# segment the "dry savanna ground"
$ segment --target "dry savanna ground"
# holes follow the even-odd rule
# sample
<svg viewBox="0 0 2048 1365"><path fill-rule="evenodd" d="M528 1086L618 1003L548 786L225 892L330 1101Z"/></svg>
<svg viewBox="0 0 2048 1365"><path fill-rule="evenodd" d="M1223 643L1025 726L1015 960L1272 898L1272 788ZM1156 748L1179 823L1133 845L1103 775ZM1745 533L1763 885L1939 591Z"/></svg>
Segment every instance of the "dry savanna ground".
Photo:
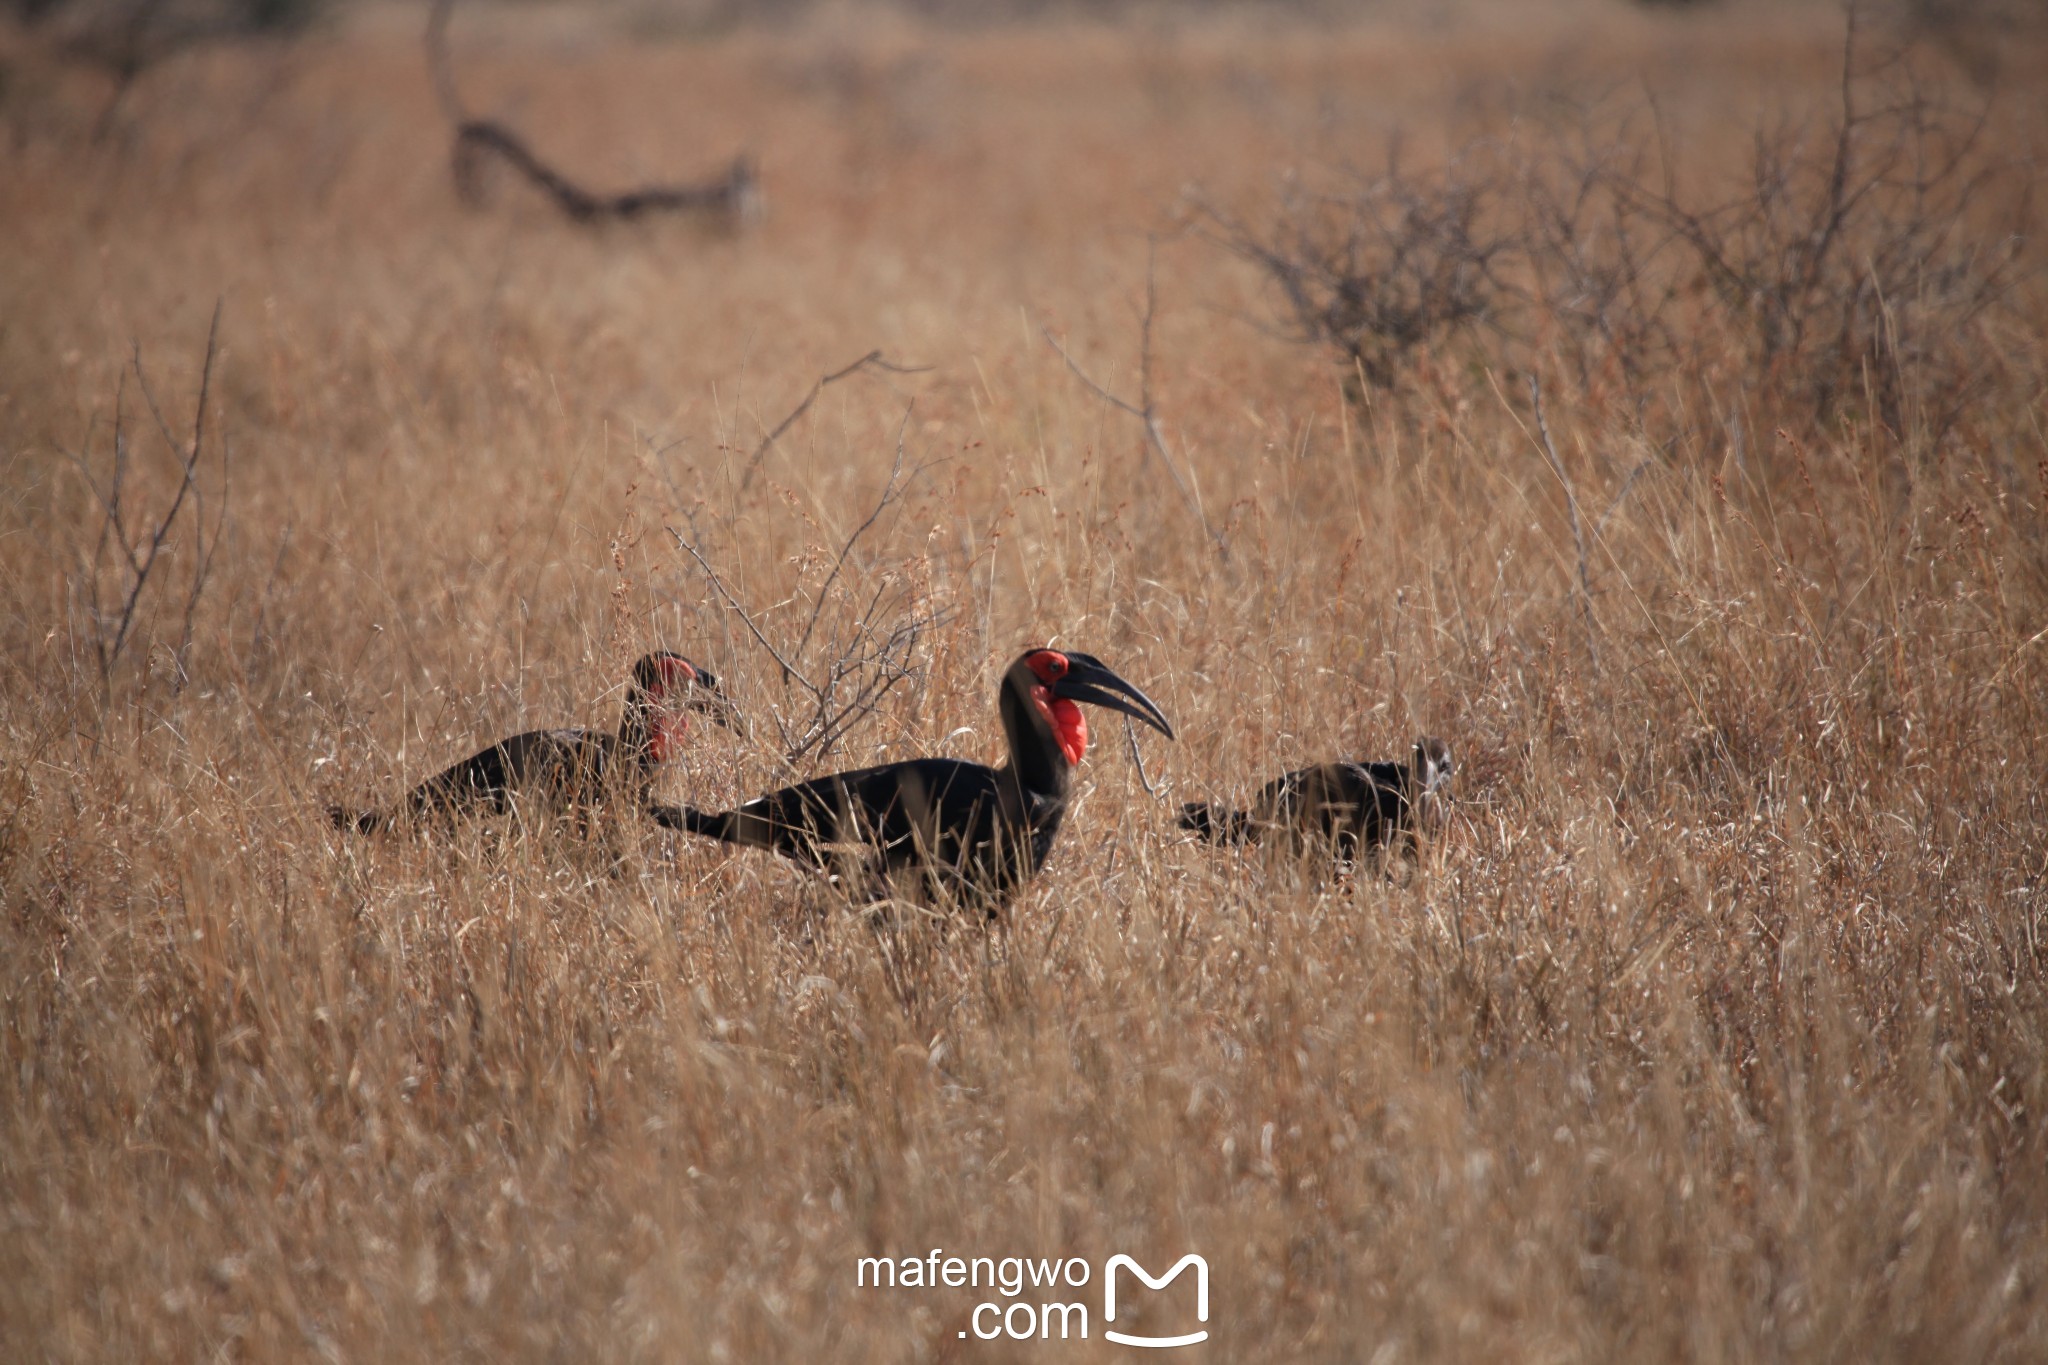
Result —
<svg viewBox="0 0 2048 1365"><path fill-rule="evenodd" d="M986 1290L856 1289L860 1256L1207 1257L1212 1360L2038 1360L2048 1353L2047 508L2041 256L2015 233L2038 162L2043 65L2014 37L1994 64L1866 15L1847 174L1870 193L1827 215L1844 21L1828 4L1666 10L1561 0L1255 21L1238 11L952 28L855 8L703 33L654 8L459 11L452 42L462 97L594 187L692 177L756 156L767 215L737 235L686 219L575 226L500 168L477 206L458 199L412 7L345 12L297 42L210 45L151 68L110 112L104 77L9 29L0 119L0 1336L9 1359L1102 1359L1128 1347L963 1337ZM1097 653L1162 703L1177 744L1099 714L1077 804L1048 866L995 927L875 927L791 867L612 818L596 832L502 821L439 839L341 837L321 808L375 798L526 723L613 722L630 660L665 644L722 672L749 725L698 731L662 794L716 805L803 774L924 752L995 758L994 681L1019 646L1050 640ZM1457 818L1409 876L1346 876L1187 843L1176 807L1328 756L1393 756L1427 730L1460 755ZM1986 96L1990 109L1945 200L1915 178ZM1325 332L1307 345L1275 268L1289 266Z"/></svg>

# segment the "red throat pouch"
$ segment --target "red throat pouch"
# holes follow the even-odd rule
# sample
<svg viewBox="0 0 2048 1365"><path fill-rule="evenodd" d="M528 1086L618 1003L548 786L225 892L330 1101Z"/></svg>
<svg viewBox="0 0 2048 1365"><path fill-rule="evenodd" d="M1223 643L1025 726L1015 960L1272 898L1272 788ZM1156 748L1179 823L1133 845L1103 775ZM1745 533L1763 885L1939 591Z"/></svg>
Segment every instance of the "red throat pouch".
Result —
<svg viewBox="0 0 2048 1365"><path fill-rule="evenodd" d="M1088 729L1084 714L1074 701L1064 698L1052 698L1048 688L1032 688L1034 701L1046 715L1052 726L1058 746L1070 765L1078 765L1085 754L1088 742Z"/></svg>
<svg viewBox="0 0 2048 1365"><path fill-rule="evenodd" d="M658 716L649 742L649 755L656 764L666 762L681 749L688 726L687 718L679 716Z"/></svg>

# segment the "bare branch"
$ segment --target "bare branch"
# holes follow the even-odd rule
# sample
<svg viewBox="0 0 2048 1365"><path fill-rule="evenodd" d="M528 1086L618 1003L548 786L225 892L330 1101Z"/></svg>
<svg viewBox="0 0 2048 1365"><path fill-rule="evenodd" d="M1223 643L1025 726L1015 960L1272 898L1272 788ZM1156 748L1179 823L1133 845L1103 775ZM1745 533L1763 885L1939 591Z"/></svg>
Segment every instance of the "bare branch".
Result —
<svg viewBox="0 0 2048 1365"><path fill-rule="evenodd" d="M231 500L231 444L223 431L219 438L220 449L221 497L211 538L206 536L202 490L195 488L195 561L192 582L186 597L180 641L175 653L178 670L178 687L182 688L189 679L189 658L194 636L194 623L198 605L209 580L216 555L225 534Z"/></svg>
<svg viewBox="0 0 2048 1365"><path fill-rule="evenodd" d="M916 588L898 589L894 573L875 575L863 606L859 598L847 601L862 572L853 552L929 465L921 465L905 473L907 429L914 408L907 408L899 425L891 468L873 509L846 537L818 585L794 645L776 643L762 617L748 610L713 568L705 552L671 527L669 532L696 561L726 605L735 612L781 672L784 687L799 686L808 697L808 717L791 726L780 709L771 709L786 766L822 759L903 683L919 675L913 662L929 630L945 619L946 613L926 606ZM835 607L844 604L843 626L827 629ZM789 600L802 596L801 586Z"/></svg>
<svg viewBox="0 0 2048 1365"><path fill-rule="evenodd" d="M669 533L678 545L692 556L727 606L737 614L758 643L773 657L782 670L785 681L793 679L814 696L822 696L821 690L791 664L764 634L752 615L730 590L705 556L674 527L667 527Z"/></svg>
<svg viewBox="0 0 2048 1365"><path fill-rule="evenodd" d="M133 365L146 402L166 442L180 459L180 480L169 505L150 533L148 547L137 555L118 525L123 452L116 438L114 490L107 502L109 519L116 522L116 536L121 540L130 568L124 598L111 636L100 630L97 641L104 687L110 680L113 667L131 639L142 595L186 499L192 495L197 481L213 367L217 354L221 305L218 301L210 323L190 443L182 452L149 387L138 344L135 350Z"/></svg>
<svg viewBox="0 0 2048 1365"><path fill-rule="evenodd" d="M810 616L795 651L800 655L809 643L834 583L838 578L854 545L876 522L897 496L897 480L902 468L905 452L904 439L910 417L915 405L907 406L897 434L893 463L881 497L867 518L845 541L829 574L819 590Z"/></svg>
<svg viewBox="0 0 2048 1365"><path fill-rule="evenodd" d="M882 351L876 348L839 370L819 378L796 407L764 437L749 459L741 479L742 491L749 487L761 462L772 447L810 408L826 387L870 367L896 374L927 373L931 367L900 366L886 360Z"/></svg>
<svg viewBox="0 0 2048 1365"><path fill-rule="evenodd" d="M470 120L455 83L447 43L447 31L454 0L433 0L424 40L430 75L437 100L445 117L459 127L467 124Z"/></svg>
<svg viewBox="0 0 2048 1365"><path fill-rule="evenodd" d="M1132 721L1127 714L1123 719L1123 727L1129 753L1138 774L1141 786L1148 796L1156 798L1160 796L1160 792L1153 787L1146 772Z"/></svg>
<svg viewBox="0 0 2048 1365"><path fill-rule="evenodd" d="M1383 174L1358 178L1348 190L1321 194L1290 186L1273 227L1261 233L1207 203L1194 206L1206 238L1259 269L1284 298L1296 340L1333 349L1346 372L1359 376L1360 385L1347 391L1354 402L1364 402L1367 389L1391 389L1409 357L1438 339L1482 326L1498 326L1503 303L1510 294L1500 267L1523 246L1517 233L1495 226L1492 205L1505 191L1498 175L1474 166L1487 146L1478 143L1433 178L1412 178L1401 169L1399 139L1390 140Z"/></svg>
<svg viewBox="0 0 2048 1365"><path fill-rule="evenodd" d="M1102 401L1139 420L1146 435L1148 451L1161 463L1191 514L1215 544L1221 557L1228 559L1228 543L1209 523L1196 496L1177 468L1165 440L1157 414L1151 383L1152 333L1156 304L1153 265L1149 247L1145 306L1140 335L1140 404L1134 404L1108 390L1091 377L1054 335L1049 325L1041 329L1044 338L1072 374Z"/></svg>

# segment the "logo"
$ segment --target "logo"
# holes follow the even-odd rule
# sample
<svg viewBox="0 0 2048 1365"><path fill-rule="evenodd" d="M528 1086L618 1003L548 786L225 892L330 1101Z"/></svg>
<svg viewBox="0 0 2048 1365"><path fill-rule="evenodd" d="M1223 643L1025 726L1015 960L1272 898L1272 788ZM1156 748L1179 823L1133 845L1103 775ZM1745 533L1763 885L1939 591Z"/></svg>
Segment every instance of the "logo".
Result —
<svg viewBox="0 0 2048 1365"><path fill-rule="evenodd" d="M1092 1288L1095 1267L1084 1257L1042 1258L950 1255L937 1246L923 1256L888 1257L880 1255L857 1258L855 1287L864 1290L979 1290L991 1295L973 1306L957 1334L960 1340L1062 1341L1090 1339L1092 1303L1076 1298L1053 1302L1053 1296ZM1204 1256L1190 1252L1157 1277L1128 1254L1113 1254L1101 1267L1103 1291L1103 1337L1118 1345L1155 1349L1194 1345L1210 1339L1206 1326L1180 1335L1154 1335L1114 1330L1119 1308L1118 1270L1127 1270L1152 1291L1165 1290L1192 1266L1194 1270L1197 1322L1207 1324L1210 1299L1209 1266ZM1136 1327L1134 1306L1125 1295L1125 1324Z"/></svg>
<svg viewBox="0 0 2048 1365"><path fill-rule="evenodd" d="M1113 1255L1104 1267L1105 1323L1116 1321L1118 1300L1117 1275L1119 1268L1126 1268L1150 1289L1162 1290L1191 1265L1195 1269L1197 1293L1197 1320L1206 1323L1209 1315L1209 1269L1205 1259L1199 1254L1189 1253L1162 1276L1155 1278L1132 1257L1122 1254ZM1104 1336L1112 1342L1136 1347L1167 1348L1196 1344L1208 1339L1207 1329L1177 1336L1161 1337L1127 1334L1105 1327Z"/></svg>

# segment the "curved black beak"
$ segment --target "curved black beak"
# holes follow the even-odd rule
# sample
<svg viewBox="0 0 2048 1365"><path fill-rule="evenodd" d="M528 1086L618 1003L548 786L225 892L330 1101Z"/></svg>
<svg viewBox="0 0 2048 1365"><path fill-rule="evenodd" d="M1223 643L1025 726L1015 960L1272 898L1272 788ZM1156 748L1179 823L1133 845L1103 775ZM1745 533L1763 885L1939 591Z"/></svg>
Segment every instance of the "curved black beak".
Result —
<svg viewBox="0 0 2048 1365"><path fill-rule="evenodd" d="M1054 696L1118 711L1147 723L1171 739L1175 737L1172 727L1158 707L1138 689L1091 655L1062 651L1069 664L1068 671L1050 688Z"/></svg>

